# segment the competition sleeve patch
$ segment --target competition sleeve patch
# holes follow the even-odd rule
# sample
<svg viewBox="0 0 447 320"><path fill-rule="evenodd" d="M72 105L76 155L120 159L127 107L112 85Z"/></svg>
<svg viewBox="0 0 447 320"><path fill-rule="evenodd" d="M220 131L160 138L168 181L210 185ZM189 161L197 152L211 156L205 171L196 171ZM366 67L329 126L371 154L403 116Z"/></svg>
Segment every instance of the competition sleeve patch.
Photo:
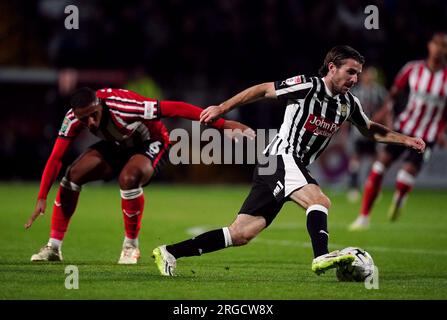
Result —
<svg viewBox="0 0 447 320"><path fill-rule="evenodd" d="M144 101L144 119L150 120L155 119L159 119L160 117L160 113L159 102L157 101Z"/></svg>

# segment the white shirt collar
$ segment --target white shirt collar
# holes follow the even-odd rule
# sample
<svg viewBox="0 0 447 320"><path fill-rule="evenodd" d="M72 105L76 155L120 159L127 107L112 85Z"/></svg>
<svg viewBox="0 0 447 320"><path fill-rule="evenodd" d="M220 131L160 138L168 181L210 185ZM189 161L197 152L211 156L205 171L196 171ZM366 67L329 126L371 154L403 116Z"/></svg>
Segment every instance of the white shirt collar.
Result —
<svg viewBox="0 0 447 320"><path fill-rule="evenodd" d="M328 96L330 97L334 97L337 96L333 94L330 90L326 84L326 81L325 83L324 78L321 78L323 81L325 87L325 91Z"/></svg>

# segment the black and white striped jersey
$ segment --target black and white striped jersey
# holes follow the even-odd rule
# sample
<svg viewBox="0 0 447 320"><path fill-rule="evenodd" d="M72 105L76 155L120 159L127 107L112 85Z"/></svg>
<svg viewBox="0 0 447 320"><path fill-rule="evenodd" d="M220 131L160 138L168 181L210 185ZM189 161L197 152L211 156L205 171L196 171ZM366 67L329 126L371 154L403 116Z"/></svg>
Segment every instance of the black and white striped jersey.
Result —
<svg viewBox="0 0 447 320"><path fill-rule="evenodd" d="M317 77L308 77L301 75L281 81L275 81L275 88L278 99L287 99L287 104L284 119L279 132L270 143L264 151L265 155L294 154L307 166L315 161L328 145L332 137L339 129L343 122L347 120L357 126L364 127L368 125L369 120L363 111L359 99L349 92L345 94L332 95L322 79Z"/></svg>

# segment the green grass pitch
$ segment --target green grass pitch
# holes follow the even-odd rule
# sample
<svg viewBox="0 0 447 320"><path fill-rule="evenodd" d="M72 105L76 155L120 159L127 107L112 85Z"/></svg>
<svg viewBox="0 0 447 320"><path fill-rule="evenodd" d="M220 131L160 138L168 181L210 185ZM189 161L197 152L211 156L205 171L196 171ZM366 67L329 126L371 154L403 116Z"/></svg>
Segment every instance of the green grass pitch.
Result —
<svg viewBox="0 0 447 320"><path fill-rule="evenodd" d="M145 188L146 205L140 241L142 256L137 266L121 266L116 264L120 253L123 236L123 225L118 187L114 184L98 185L87 185L82 192L79 203L63 245L64 262L33 264L28 259L47 241L52 208L56 187L50 193L46 215L38 219L30 230L24 231L23 225L33 209L38 188L37 184L0 184L1 215L0 219L0 299L272 299L276 300L317 299L447 299L447 209L446 192L417 190L410 196L404 214L399 222L391 223L386 220L386 211L391 198L391 191L385 191L376 205L372 217L372 227L368 232L354 233L346 231L347 226L355 217L360 204L348 204L344 194L325 190L333 202L329 215L330 250L350 246L362 247L371 253L379 270L379 290L367 290L363 283L338 283L333 271L318 277L310 271L312 255L305 223L304 211L292 203L287 203L272 225L247 246L228 249L198 257L185 258L178 261L178 277L170 278L160 277L150 255L153 248L159 244L176 242L192 236L188 232L225 226L233 220L249 190L249 186L187 186L154 184ZM66 276L64 272L66 265L76 265L79 270L79 290L67 290L64 285Z"/></svg>

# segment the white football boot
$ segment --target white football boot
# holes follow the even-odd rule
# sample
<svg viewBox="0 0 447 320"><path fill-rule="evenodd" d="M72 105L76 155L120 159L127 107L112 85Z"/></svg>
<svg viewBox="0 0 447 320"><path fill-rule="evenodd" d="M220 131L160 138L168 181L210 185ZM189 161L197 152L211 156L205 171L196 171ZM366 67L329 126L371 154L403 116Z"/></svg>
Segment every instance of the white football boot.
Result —
<svg viewBox="0 0 447 320"><path fill-rule="evenodd" d="M63 259L62 254L60 249L52 247L52 246L47 244L46 246L42 247L38 253L33 255L32 255L30 260L33 262L50 261L62 261Z"/></svg>
<svg viewBox="0 0 447 320"><path fill-rule="evenodd" d="M166 250L166 245L162 245L154 249L152 257L155 259L155 264L156 264L161 275L166 276L175 276L174 269L175 271L176 265L176 261L175 257Z"/></svg>
<svg viewBox="0 0 447 320"><path fill-rule="evenodd" d="M368 230L369 228L370 220L368 216L359 215L353 223L351 223L348 229L350 231L361 231Z"/></svg>
<svg viewBox="0 0 447 320"><path fill-rule="evenodd" d="M137 264L138 260L140 257L140 251L138 247L137 247L126 245L125 247L124 245L119 259L118 264L127 264L125 265L132 264Z"/></svg>

